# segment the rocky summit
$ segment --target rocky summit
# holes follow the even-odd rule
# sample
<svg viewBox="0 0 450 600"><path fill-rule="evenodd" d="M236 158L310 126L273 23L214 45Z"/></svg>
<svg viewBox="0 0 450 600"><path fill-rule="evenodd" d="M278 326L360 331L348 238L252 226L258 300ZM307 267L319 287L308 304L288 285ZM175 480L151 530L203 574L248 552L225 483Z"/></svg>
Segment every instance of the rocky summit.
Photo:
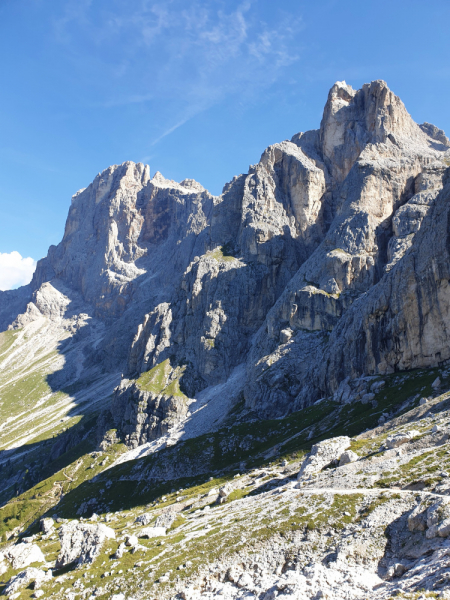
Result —
<svg viewBox="0 0 450 600"><path fill-rule="evenodd" d="M330 90L319 129L300 133L264 150L259 163L227 183L218 197L193 180L172 181L139 162L111 166L72 197L63 239L39 262L30 285L0 294L0 591L12 600L30 598L140 600L238 598L315 600L326 599L450 598L450 141L438 126L415 123L400 99L379 79L357 90L339 81Z"/></svg>

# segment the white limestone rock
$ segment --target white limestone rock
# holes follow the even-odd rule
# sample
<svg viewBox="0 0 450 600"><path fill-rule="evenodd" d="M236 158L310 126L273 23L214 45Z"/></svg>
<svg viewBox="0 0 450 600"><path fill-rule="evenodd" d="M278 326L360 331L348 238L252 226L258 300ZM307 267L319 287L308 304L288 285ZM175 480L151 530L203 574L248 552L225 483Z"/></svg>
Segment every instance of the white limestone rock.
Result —
<svg viewBox="0 0 450 600"><path fill-rule="evenodd" d="M125 538L125 545L129 547L134 547L138 545L138 537L135 535L126 535Z"/></svg>
<svg viewBox="0 0 450 600"><path fill-rule="evenodd" d="M154 517L149 513L142 513L144 514L138 516L135 521L136 526L137 525L141 525L146 526L150 524Z"/></svg>
<svg viewBox="0 0 450 600"><path fill-rule="evenodd" d="M154 527L157 528L162 528L169 529L175 521L177 517L176 513L169 512L171 513L164 513L158 516L155 521Z"/></svg>
<svg viewBox="0 0 450 600"><path fill-rule="evenodd" d="M7 549L4 553L5 557L10 561L13 569L20 569L28 566L34 563L44 563L46 562L44 554L39 547L35 544L20 543Z"/></svg>
<svg viewBox="0 0 450 600"><path fill-rule="evenodd" d="M385 444L388 449L396 448L411 441L416 437L420 435L420 432L416 430L409 430L411 431L397 433L393 435L387 437Z"/></svg>
<svg viewBox="0 0 450 600"><path fill-rule="evenodd" d="M61 544L61 549L56 562L57 569L75 562L79 567L85 564L91 564L100 555L103 545L107 539L115 539L115 531L103 524L96 524L84 523L74 520L61 526L59 530L59 536Z"/></svg>
<svg viewBox="0 0 450 600"><path fill-rule="evenodd" d="M42 518L40 522L40 528L44 535L50 534L54 529L54 520L51 518Z"/></svg>
<svg viewBox="0 0 450 600"><path fill-rule="evenodd" d="M3 593L8 596L17 592L31 583L34 582L34 589L38 589L45 583L52 579L52 571L48 570L47 572L33 567L30 567L14 576L7 583Z"/></svg>
<svg viewBox="0 0 450 600"><path fill-rule="evenodd" d="M351 450L345 450L341 455L339 461L339 466L343 466L344 465L349 464L358 460L358 455L354 452Z"/></svg>
<svg viewBox="0 0 450 600"><path fill-rule="evenodd" d="M141 529L136 535L140 538L148 538L150 539L156 537L165 536L166 534L166 528L164 527L148 527Z"/></svg>
<svg viewBox="0 0 450 600"><path fill-rule="evenodd" d="M350 446L350 438L346 436L341 436L325 440L312 446L311 451L307 456L301 466L297 479L300 480L319 472L324 468L332 464L337 465L343 452Z"/></svg>

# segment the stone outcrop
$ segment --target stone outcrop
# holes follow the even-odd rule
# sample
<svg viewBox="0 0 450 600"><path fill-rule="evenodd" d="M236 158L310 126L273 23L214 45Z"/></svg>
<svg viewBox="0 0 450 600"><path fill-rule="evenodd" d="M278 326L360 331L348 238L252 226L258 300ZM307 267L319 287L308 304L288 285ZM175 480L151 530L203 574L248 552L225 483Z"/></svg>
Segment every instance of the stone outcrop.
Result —
<svg viewBox="0 0 450 600"><path fill-rule="evenodd" d="M56 567L60 568L70 564L75 563L80 567L84 564L91 564L100 555L103 545L107 539L115 539L115 531L103 524L96 524L82 523L75 520L62 525L59 530L59 536L61 545L61 549L56 562Z"/></svg>
<svg viewBox="0 0 450 600"><path fill-rule="evenodd" d="M341 437L332 438L316 444L312 446L311 451L305 459L298 474L299 481L321 471L324 468L332 465L335 466L339 463L344 451L348 449L350 445L350 438L346 436L339 436ZM343 465L352 461L344 459Z"/></svg>
<svg viewBox="0 0 450 600"><path fill-rule="evenodd" d="M137 532L137 536L140 538L148 538L150 539L156 537L165 536L166 534L166 527L158 527L154 526L156 527L147 527L142 529Z"/></svg>
<svg viewBox="0 0 450 600"><path fill-rule="evenodd" d="M412 312L403 310L406 289L405 269L408 262L417 272L416 257L417 250L423 255L423 269L432 270L431 257L443 256L443 262L447 261L445 249L425 247L419 240L425 235L435 236L434 221L445 228L446 217L437 214L447 167L448 146L442 145L438 148L412 120L401 103L387 88L384 82L374 82L355 93L343 84L336 84L331 90L321 127L318 150L332 171L337 211L324 240L294 276L268 315L254 342L248 362L249 375L245 394L248 404L266 414L273 414L280 410L298 409L315 399L334 392L344 379L436 363L436 349L425 349L420 325ZM372 329L397 327L395 314L403 320L398 331L408 323L415 345L411 352L399 350L397 360L383 352L385 343L398 348L390 333L379 331L376 339L369 333ZM432 300L432 289L422 292L432 304L439 322L436 331L445 326L446 312ZM416 303L415 313L421 313L422 295L411 282L412 302ZM293 333L287 344L281 333L288 326ZM392 285L397 288L398 305L392 303ZM271 365L276 365L277 377L274 382ZM446 237L442 231L440 242L444 247ZM384 361L373 353L384 354ZM414 353L415 362L406 357Z"/></svg>
<svg viewBox="0 0 450 600"><path fill-rule="evenodd" d="M30 567L11 578L4 589L3 594L9 596L17 592L31 583L35 584L33 589L37 590L45 583L52 579L52 570L45 571L32 567Z"/></svg>
<svg viewBox="0 0 450 600"><path fill-rule="evenodd" d="M9 559L12 569L18 569L26 567L34 563L46 563L45 557L38 545L25 543L19 543L2 552L8 561Z"/></svg>

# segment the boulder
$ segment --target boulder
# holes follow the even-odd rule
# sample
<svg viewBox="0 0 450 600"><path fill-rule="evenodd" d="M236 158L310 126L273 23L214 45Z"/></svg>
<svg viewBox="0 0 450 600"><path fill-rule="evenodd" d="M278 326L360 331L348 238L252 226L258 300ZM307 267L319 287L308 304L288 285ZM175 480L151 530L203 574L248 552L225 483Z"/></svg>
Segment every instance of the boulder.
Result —
<svg viewBox="0 0 450 600"><path fill-rule="evenodd" d="M126 549L126 544L122 542L117 549L114 555L115 560L116 559L120 559L127 550Z"/></svg>
<svg viewBox="0 0 450 600"><path fill-rule="evenodd" d="M154 527L157 528L163 528L167 529L170 528L175 521L177 517L176 514L172 513L166 513L157 517Z"/></svg>
<svg viewBox="0 0 450 600"><path fill-rule="evenodd" d="M250 589L255 585L251 576L248 572L244 572L239 578L237 582L237 586L240 588L250 588Z"/></svg>
<svg viewBox="0 0 450 600"><path fill-rule="evenodd" d="M138 537L141 538L152 538L166 535L166 528L164 527L147 527L138 532Z"/></svg>
<svg viewBox="0 0 450 600"><path fill-rule="evenodd" d="M134 524L146 526L149 525L153 518L153 517L154 516L149 513L143 513L143 514L137 517Z"/></svg>
<svg viewBox="0 0 450 600"><path fill-rule="evenodd" d="M342 454L339 461L339 466L341 466L357 461L359 457L356 453L351 450L347 450L342 453Z"/></svg>
<svg viewBox="0 0 450 600"><path fill-rule="evenodd" d="M21 538L21 541L24 543L31 543L36 539L36 535L31 535L33 536L28 536Z"/></svg>
<svg viewBox="0 0 450 600"><path fill-rule="evenodd" d="M350 445L350 438L346 436L339 436L339 437L328 439L312 446L311 451L307 456L302 465L298 475L298 480L311 475L320 471L325 467L331 464L337 464L342 454Z"/></svg>
<svg viewBox="0 0 450 600"><path fill-rule="evenodd" d="M52 579L52 571L50 570L46 572L40 569L30 567L11 578L8 582L3 593L6 595L10 595L27 586L34 581L34 588L39 589L43 583Z"/></svg>
<svg viewBox="0 0 450 600"><path fill-rule="evenodd" d="M441 381L439 377L437 377L433 382L431 385L434 390L435 390L439 389L441 385Z"/></svg>
<svg viewBox="0 0 450 600"><path fill-rule="evenodd" d="M362 404L367 404L373 400L374 400L375 396L375 394L373 393L367 393L362 396L361 401Z"/></svg>
<svg viewBox="0 0 450 600"><path fill-rule="evenodd" d="M425 531L427 525L426 512L424 506L421 504L417 505L408 517L408 529L410 532L419 531Z"/></svg>
<svg viewBox="0 0 450 600"><path fill-rule="evenodd" d="M59 531L59 535L61 544L61 550L56 562L57 569L75 562L80 566L92 563L100 553L104 542L108 539L115 539L115 531L103 524L81 523L75 520L69 523L62 525Z"/></svg>
<svg viewBox="0 0 450 600"><path fill-rule="evenodd" d="M383 380L377 380L379 381L375 381L371 386L371 388L372 392L376 393L382 389L385 385L387 383Z"/></svg>
<svg viewBox="0 0 450 600"><path fill-rule="evenodd" d="M292 329L288 328L286 329L281 330L280 335L280 343L283 344L287 343L292 337L293 333Z"/></svg>
<svg viewBox="0 0 450 600"><path fill-rule="evenodd" d="M4 554L0 552L0 576L2 575L8 570L9 566L6 560L5 561L5 556Z"/></svg>
<svg viewBox="0 0 450 600"><path fill-rule="evenodd" d="M51 518L42 518L40 522L40 528L42 532L46 535L52 532L54 528L54 520Z"/></svg>
<svg viewBox="0 0 450 600"><path fill-rule="evenodd" d="M225 484L225 485L219 488L219 497L221 498L225 498L231 493L232 489L230 485L229 484Z"/></svg>
<svg viewBox="0 0 450 600"><path fill-rule="evenodd" d="M10 561L13 569L19 569L27 567L34 563L46 563L45 557L40 548L36 544L20 543L9 548L5 553L6 558Z"/></svg>
<svg viewBox="0 0 450 600"><path fill-rule="evenodd" d="M391 449L399 447L399 446L409 442L416 437L420 435L420 431L412 430L411 431L398 433L388 437L386 440L385 445L387 449Z"/></svg>
<svg viewBox="0 0 450 600"><path fill-rule="evenodd" d="M125 542L126 546L130 547L134 547L138 545L138 537L135 535L126 535L125 538Z"/></svg>
<svg viewBox="0 0 450 600"><path fill-rule="evenodd" d="M426 511L427 523L428 528L431 528L435 525L440 526L444 520L450 519L450 499L443 497L429 506Z"/></svg>
<svg viewBox="0 0 450 600"><path fill-rule="evenodd" d="M437 529L437 535L440 537L448 537L450 534L450 519L448 518L442 521L439 525Z"/></svg>

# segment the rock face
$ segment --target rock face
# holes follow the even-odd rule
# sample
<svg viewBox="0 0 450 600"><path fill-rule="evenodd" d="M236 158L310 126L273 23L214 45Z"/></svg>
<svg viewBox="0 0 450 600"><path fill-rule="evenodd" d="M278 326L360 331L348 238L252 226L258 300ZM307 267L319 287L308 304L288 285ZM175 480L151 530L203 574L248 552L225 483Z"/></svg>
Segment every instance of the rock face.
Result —
<svg viewBox="0 0 450 600"><path fill-rule="evenodd" d="M399 98L381 81L375 81L355 91L344 82L337 82L330 91L319 130L300 133L265 150L259 163L227 184L217 198L193 180L169 181L158 172L151 178L148 166L129 162L109 168L73 197L62 242L40 261L31 284L17 291L0 293L0 329L34 327L37 322L55 323L54 340L68 340L59 346L72 352L54 380L55 390L84 378L85 385L104 376L106 397L122 379L114 394L111 414L123 440L132 448L154 440L189 417L190 406L203 391L228 381L235 367L246 364L246 377L239 396L260 417L280 416L351 386L356 378L439 363L450 358L450 317L448 224L450 144L444 133L431 124L416 125ZM364 402L373 400L368 390Z"/></svg>

